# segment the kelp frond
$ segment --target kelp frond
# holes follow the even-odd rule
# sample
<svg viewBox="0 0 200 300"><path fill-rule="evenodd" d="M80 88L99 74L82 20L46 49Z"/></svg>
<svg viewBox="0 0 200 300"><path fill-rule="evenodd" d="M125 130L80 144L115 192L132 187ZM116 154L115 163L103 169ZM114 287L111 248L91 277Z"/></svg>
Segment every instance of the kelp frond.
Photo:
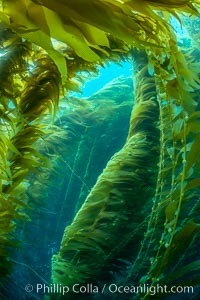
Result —
<svg viewBox="0 0 200 300"><path fill-rule="evenodd" d="M18 246L18 242L13 239L13 233L16 228L16 224L21 220L31 220L26 211L31 207L27 202L26 190L29 185L27 177L30 172L39 172L39 168L47 164L47 159L36 150L36 142L44 136L47 125L38 123L42 121L42 117L50 108L50 111L57 110L60 88L60 75L54 63L48 58L41 54L36 53L38 60L35 64L35 69L30 71L33 61L33 49L31 45L15 34L12 31L1 24L0 31L1 39L1 57L0 80L1 84L0 91L0 161L0 210L1 224L0 228L1 244L0 254L2 263L0 276L0 280L10 273L12 264L9 262L10 248ZM4 273L7 267L7 274Z"/></svg>
<svg viewBox="0 0 200 300"><path fill-rule="evenodd" d="M1 13L1 21L21 36L44 49L54 61L58 68L64 84L66 80L67 70L66 58L70 58L67 54L67 49L72 49L77 56L86 61L96 63L101 63L101 54L109 56L112 51L117 49L112 49L110 42L113 38L123 41L122 48L118 47L118 51L124 51L124 44L140 48L157 47L165 48L169 49L169 45L171 36L168 24L155 9L167 11L173 14L177 11L198 14L199 1L172 1L168 2L160 1L141 1L134 1L130 0L126 1L117 1L113 0L107 1L84 1L80 0L64 2L60 0L56 2L43 0L41 1L30 1L20 0L17 2L13 0L2 0ZM63 43L66 49L65 54L59 51L52 42L51 38Z"/></svg>
<svg viewBox="0 0 200 300"><path fill-rule="evenodd" d="M54 109L54 116L58 108L58 104L60 89L60 76L56 67L51 60L47 57L43 56L36 60L37 62L35 63L30 77L26 79L26 83L22 94L20 100L19 105L19 109L25 118L30 121L36 118L42 114L48 109L51 113Z"/></svg>

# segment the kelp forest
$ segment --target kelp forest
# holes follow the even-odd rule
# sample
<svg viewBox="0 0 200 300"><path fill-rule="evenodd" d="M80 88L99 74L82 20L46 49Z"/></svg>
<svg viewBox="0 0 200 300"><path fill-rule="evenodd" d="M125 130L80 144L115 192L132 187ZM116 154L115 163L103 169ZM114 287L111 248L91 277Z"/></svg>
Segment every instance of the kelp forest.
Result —
<svg viewBox="0 0 200 300"><path fill-rule="evenodd" d="M42 299L46 300L79 299L95 300L199 299L200 287L200 75L200 0L56 0L0 0L0 300L11 300ZM107 68L112 62L122 67L125 62L129 63L132 72L130 76L119 75L97 91L86 97L81 95L82 87L90 80L98 76L101 68Z"/></svg>

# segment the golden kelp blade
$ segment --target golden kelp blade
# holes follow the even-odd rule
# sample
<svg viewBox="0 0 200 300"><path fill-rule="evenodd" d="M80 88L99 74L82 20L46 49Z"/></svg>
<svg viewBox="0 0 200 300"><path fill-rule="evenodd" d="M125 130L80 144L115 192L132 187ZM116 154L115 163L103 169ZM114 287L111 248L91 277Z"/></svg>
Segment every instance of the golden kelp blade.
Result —
<svg viewBox="0 0 200 300"><path fill-rule="evenodd" d="M94 62L101 62L101 57L100 52L105 53L106 48L108 53L111 51L109 41L111 36L123 41L123 43L141 48L142 47L152 46L167 47L167 42L166 35L169 34L168 26L159 15L154 11L161 8L175 13L174 8L180 8L183 12L197 13L195 5L198 4L198 0L192 3L189 1L172 1L165 3L162 1L142 1L142 6L140 1L116 1L112 0L106 1L96 0L84 1L80 0L68 1L61 1L43 0L39 1L23 0L2 0L0 19L20 35L43 48L55 62L61 74L63 82L65 82L67 74L66 57L56 49L50 38L54 38L58 41L65 43L67 50L69 46L78 56L87 61Z"/></svg>
<svg viewBox="0 0 200 300"><path fill-rule="evenodd" d="M59 52L54 49L50 36L46 30L45 21L44 17L38 15L38 19L42 18L40 23L41 29L37 25L37 23L35 24L30 17L28 13L28 3L31 4L31 1L25 1L21 0L17 1L7 0L9 1L2 1L2 11L7 18L0 19L3 21L6 21L7 26L8 26L15 31L21 36L41 47L48 52L49 56L53 59L57 66L61 74L63 81L67 80L66 79L67 73L66 61L64 57Z"/></svg>

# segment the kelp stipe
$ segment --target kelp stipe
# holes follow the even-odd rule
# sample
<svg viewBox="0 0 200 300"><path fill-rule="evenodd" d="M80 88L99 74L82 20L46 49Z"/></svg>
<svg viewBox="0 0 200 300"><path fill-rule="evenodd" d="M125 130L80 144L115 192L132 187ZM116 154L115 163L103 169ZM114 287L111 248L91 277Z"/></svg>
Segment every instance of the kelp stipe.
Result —
<svg viewBox="0 0 200 300"><path fill-rule="evenodd" d="M109 278L114 270L116 271L121 268L120 261L129 260L137 250L139 246L141 237L138 233L138 228L144 227L144 205L150 201L154 190L156 175L156 152L158 154L159 137L158 122L158 107L156 102L155 85L153 78L147 76L147 68L138 71L136 87L136 103L133 110L130 122L130 131L126 142L123 148L113 156L100 176L85 202L75 217L71 225L66 228L59 253L52 258L52 279L53 283L60 283L71 286L76 283L84 283L91 282L95 283L104 281ZM119 230L121 235L119 240L118 234ZM141 80L143 84L140 88Z"/></svg>
<svg viewBox="0 0 200 300"><path fill-rule="evenodd" d="M155 192L154 203L147 230L139 252L133 263L132 269L129 274L124 283L139 282L139 284L147 284L150 286L154 286L159 283L161 285L183 285L190 284L193 288L199 284L199 261L198 256L195 257L194 243L196 243L198 249L198 237L200 229L198 212L199 206L199 153L196 152L199 138L198 126L196 117L199 115L198 106L199 100L195 93L199 90L199 80L195 70L196 66L192 63L193 59L188 54L184 54L172 43L172 51L170 57L165 60L155 58L155 71L156 85L160 111L160 130L161 134L160 143L160 154L158 178ZM159 299L167 297L165 293L157 293L156 297ZM148 299L152 297L148 291L141 299ZM173 59L174 54L178 54L177 60ZM149 61L153 62L151 56ZM189 64L188 68L185 66Z"/></svg>

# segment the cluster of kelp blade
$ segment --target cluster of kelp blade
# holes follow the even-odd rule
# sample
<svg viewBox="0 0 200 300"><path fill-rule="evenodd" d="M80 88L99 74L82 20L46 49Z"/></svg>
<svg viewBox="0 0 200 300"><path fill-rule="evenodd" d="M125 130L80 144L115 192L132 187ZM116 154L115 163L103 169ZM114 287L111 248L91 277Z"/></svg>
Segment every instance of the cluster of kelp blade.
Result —
<svg viewBox="0 0 200 300"><path fill-rule="evenodd" d="M133 0L89 0L59 1L43 0L0 0L1 65L0 78L0 128L1 132L0 141L0 213L1 221L0 234L1 278L8 273L10 264L8 247L17 245L13 233L17 220L29 218L27 214L28 205L25 193L28 183L27 175L32 171L36 172L47 162L46 158L37 151L36 142L43 139L45 132L49 133L45 115L48 110L55 116L61 94L78 87L75 80L78 72L83 70L95 71L97 66L111 60L119 61L123 58L128 57L134 59L135 77L135 103L131 117L129 133L124 147L111 159L70 226L66 228L59 252L52 260L52 282L72 285L77 282L85 283L89 280L100 283L105 279L105 273L111 276L121 268L120 262L126 260L131 264L122 283L133 282L155 284L169 284L175 281L178 285L189 283L193 285L199 285L199 260L195 252L196 238L200 231L199 218L199 145L200 141L199 130L199 86L198 61L199 53L194 43L190 43L191 53L178 45L177 39L170 22L172 16L182 23L181 13L184 13L187 25L198 41L198 32L194 31L189 20L189 15L196 16L195 22L199 27L200 2L186 0L172 1L143 1ZM123 229L121 241L117 243L117 233ZM147 212L150 218L145 223ZM148 292L143 298L149 298ZM60 295L52 296L61 299Z"/></svg>
<svg viewBox="0 0 200 300"><path fill-rule="evenodd" d="M1 24L2 49L1 50L1 72L0 77L1 83L0 94L1 92L0 113L1 120L0 123L0 155L1 159L0 164L1 171L0 184L0 193L1 197L0 206L1 225L0 229L1 243L0 247L1 259L1 277L4 277L9 271L10 264L8 250L8 246L18 246L18 242L12 232L15 228L17 220L31 220L27 214L28 205L26 199L26 190L29 184L27 178L30 171L38 172L38 167L47 164L47 159L38 152L35 146L35 142L42 138L44 134L43 125L40 121L40 116L44 113L47 108L52 107L52 102L58 100L58 85L60 77L56 67L45 55L38 55L32 51L29 43L22 41L22 39ZM29 66L32 62L32 57L36 62L32 74L30 75L27 68L29 58ZM39 83L43 81L42 87ZM46 67L48 63L48 71Z"/></svg>

